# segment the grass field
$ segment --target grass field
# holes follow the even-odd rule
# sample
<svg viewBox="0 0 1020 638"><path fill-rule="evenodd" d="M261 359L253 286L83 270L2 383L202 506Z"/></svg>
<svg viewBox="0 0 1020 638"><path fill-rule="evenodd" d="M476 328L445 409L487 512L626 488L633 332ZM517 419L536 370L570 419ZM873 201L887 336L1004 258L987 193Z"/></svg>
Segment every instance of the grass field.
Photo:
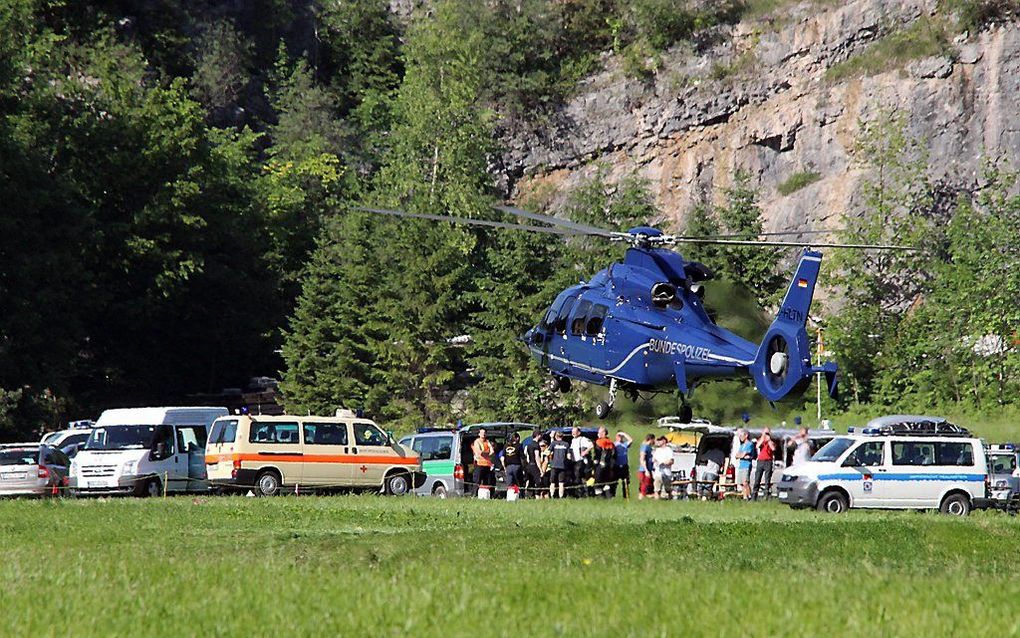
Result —
<svg viewBox="0 0 1020 638"><path fill-rule="evenodd" d="M1019 520L985 511L963 520L918 513L855 512L839 517L790 510L778 504L594 501L519 502L382 498L368 495L261 499L234 497L0 502L0 536L4 548L0 579L0 631L3 635L346 636L723 636L942 635L1017 635Z"/></svg>

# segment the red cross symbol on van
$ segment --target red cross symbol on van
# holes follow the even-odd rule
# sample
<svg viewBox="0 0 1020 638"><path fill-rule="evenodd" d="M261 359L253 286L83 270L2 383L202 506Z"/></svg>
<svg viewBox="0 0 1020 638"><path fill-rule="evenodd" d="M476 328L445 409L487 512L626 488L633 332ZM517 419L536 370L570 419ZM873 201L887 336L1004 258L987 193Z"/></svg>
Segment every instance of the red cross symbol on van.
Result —
<svg viewBox="0 0 1020 638"><path fill-rule="evenodd" d="M359 468L362 473L363 473L367 472L367 466L365 465L363 465Z"/></svg>

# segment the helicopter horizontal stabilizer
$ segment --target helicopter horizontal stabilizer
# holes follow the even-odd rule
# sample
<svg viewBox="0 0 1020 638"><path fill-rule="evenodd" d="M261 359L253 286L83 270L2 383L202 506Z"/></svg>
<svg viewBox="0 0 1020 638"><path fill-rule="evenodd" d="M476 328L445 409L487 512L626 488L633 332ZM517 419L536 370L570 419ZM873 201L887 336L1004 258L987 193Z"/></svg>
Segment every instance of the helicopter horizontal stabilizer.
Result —
<svg viewBox="0 0 1020 638"><path fill-rule="evenodd" d="M816 373L824 373L829 383L830 394L835 392L835 364L827 363L821 366L812 366L810 344L806 328L811 303L820 268L822 255L816 251L805 250L775 319L763 339L751 368L751 372L758 390L768 401L778 401L788 396L798 394L806 388Z"/></svg>

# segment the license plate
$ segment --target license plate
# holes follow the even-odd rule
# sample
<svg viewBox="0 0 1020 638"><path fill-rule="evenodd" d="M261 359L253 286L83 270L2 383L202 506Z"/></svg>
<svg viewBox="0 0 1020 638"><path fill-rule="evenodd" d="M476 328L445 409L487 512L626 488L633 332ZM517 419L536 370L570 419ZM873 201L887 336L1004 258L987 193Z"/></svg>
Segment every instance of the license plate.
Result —
<svg viewBox="0 0 1020 638"><path fill-rule="evenodd" d="M6 473L2 474L2 479L7 480L23 480L27 478L27 473L22 472L20 473Z"/></svg>
<svg viewBox="0 0 1020 638"><path fill-rule="evenodd" d="M100 488L107 487L107 481L88 481L86 485L90 488Z"/></svg>
<svg viewBox="0 0 1020 638"><path fill-rule="evenodd" d="M789 492L787 491L779 491L779 498L784 499L782 498L786 498L789 496Z"/></svg>

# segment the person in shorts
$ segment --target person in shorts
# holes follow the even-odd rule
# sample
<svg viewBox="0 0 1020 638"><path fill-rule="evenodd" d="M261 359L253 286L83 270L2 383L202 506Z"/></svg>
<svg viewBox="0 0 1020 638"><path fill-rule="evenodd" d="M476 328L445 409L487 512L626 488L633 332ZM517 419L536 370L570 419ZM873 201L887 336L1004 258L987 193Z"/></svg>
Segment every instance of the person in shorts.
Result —
<svg viewBox="0 0 1020 638"><path fill-rule="evenodd" d="M553 497L564 498L566 487L568 480L568 459L570 452L570 445L564 439L562 432L557 431L550 447L551 456L550 463L550 492Z"/></svg>
<svg viewBox="0 0 1020 638"><path fill-rule="evenodd" d="M748 431L743 428L737 430L738 443L738 447L736 455L737 460L735 474L735 481L742 495L745 500L750 500L750 483L752 463L755 452L755 447L749 436Z"/></svg>
<svg viewBox="0 0 1020 638"><path fill-rule="evenodd" d="M645 438L639 449L639 467L638 471L639 485L638 499L640 500L653 495L653 483L654 467L653 454L655 439L654 435L648 434Z"/></svg>
<svg viewBox="0 0 1020 638"><path fill-rule="evenodd" d="M672 481L673 451L664 436L660 436L656 441L656 446L653 453L653 458L655 466L653 480L654 493L656 499L672 499Z"/></svg>
<svg viewBox="0 0 1020 638"><path fill-rule="evenodd" d="M538 473L536 497L546 499L550 497L550 478L552 453L547 437L540 438L538 456Z"/></svg>

